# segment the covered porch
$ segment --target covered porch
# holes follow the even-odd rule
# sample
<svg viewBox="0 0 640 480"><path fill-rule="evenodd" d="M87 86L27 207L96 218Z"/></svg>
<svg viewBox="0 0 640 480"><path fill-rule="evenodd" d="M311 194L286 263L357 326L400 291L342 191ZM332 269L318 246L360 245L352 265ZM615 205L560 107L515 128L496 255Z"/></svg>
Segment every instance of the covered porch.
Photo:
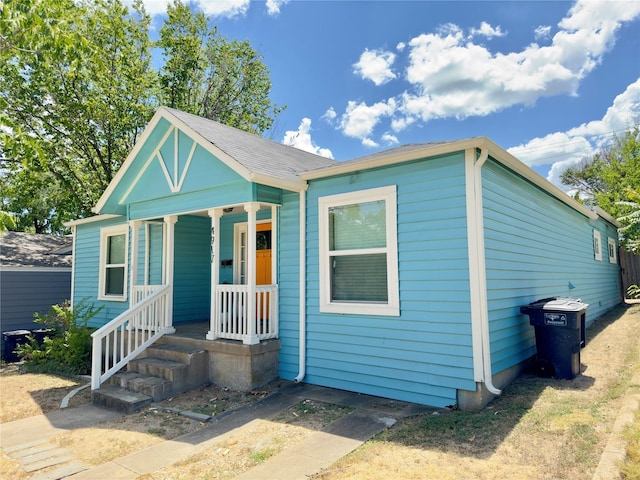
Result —
<svg viewBox="0 0 640 480"><path fill-rule="evenodd" d="M201 307L199 313L183 313L172 297L178 295L182 304L202 303L208 298L207 312L209 328L205 335L206 340L224 339L241 341L249 346L278 336L278 296L277 273L277 205L254 202L232 205L179 215L164 216L162 220L162 284L150 284L154 250L146 225L159 223L156 219L130 222L131 243L130 276L130 308L164 285L168 286L167 327L170 331L176 324L207 320ZM193 224L180 235L175 235L182 219ZM204 253L202 244L205 240L209 251ZM210 222L200 221L206 216ZM208 277L205 282L205 269Z"/></svg>
<svg viewBox="0 0 640 480"><path fill-rule="evenodd" d="M129 244L128 275L123 280L129 284L129 308L93 334L93 389L137 357L143 356L146 349L167 334L176 334L176 328L207 343L207 350L218 351L212 344L219 343L226 354L244 356L256 349L237 348L232 345L251 347L278 339L278 323L277 248L278 205L255 202L247 203L129 222Z"/></svg>

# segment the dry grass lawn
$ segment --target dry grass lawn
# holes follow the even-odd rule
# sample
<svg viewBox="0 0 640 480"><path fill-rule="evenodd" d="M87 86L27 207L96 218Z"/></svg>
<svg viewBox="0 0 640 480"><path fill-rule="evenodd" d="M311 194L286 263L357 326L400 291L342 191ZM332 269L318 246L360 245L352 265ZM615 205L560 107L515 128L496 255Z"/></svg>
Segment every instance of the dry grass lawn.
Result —
<svg viewBox="0 0 640 480"><path fill-rule="evenodd" d="M587 346L582 352L583 373L572 381L550 379L526 374L504 390L503 394L479 412L444 410L403 420L314 477L321 480L355 479L411 479L466 480L499 479L574 480L591 478L608 439L625 394L631 387L632 374L640 369L640 303L616 309L587 330ZM231 478L287 448L346 413L344 408L306 400L273 419L255 421L238 430L230 432L209 450L138 480L219 479ZM203 427L203 424L169 412L147 408L119 420L61 434L53 441L73 451L77 458L91 465L100 464L120 456ZM58 409L63 397L81 383L74 380L39 374L18 374L16 367L0 367L0 416L2 423ZM229 409L260 400L279 387L277 382L258 392L240 393L228 392L213 386L204 387L163 402L167 406L215 415ZM29 478L14 461L3 455L0 459L0 477L20 480ZM89 392L85 390L72 400L71 407L89 402Z"/></svg>

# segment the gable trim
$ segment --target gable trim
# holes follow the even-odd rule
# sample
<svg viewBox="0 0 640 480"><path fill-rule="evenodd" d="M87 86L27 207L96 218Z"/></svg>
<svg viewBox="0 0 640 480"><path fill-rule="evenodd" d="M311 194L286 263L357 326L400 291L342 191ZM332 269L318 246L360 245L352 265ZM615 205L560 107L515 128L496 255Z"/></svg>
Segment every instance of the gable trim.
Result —
<svg viewBox="0 0 640 480"><path fill-rule="evenodd" d="M209 141L183 121L172 114L164 107L160 107L154 115L118 171L92 210L96 213L100 213L114 193L119 183L120 183L154 130L162 119L168 121L172 126L166 133L143 168L144 171L156 156L160 148L173 131L181 131L193 140L195 145L199 145L247 181L258 183L277 188L281 188L293 191L299 191L307 188L306 181L302 180L297 181L285 180L252 171L245 167L224 151ZM127 191L120 200L119 204L125 199L135 187L143 172L140 172L132 182ZM176 187L185 181L182 177ZM174 161L178 157L174 155ZM192 148L195 153L195 147Z"/></svg>

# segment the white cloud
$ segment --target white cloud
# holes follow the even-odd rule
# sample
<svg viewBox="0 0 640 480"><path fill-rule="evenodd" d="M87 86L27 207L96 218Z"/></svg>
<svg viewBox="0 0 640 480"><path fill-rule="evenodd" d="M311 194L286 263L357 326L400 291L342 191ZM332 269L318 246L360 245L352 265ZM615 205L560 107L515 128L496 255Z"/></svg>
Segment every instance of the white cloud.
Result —
<svg viewBox="0 0 640 480"><path fill-rule="evenodd" d="M248 10L250 5L250 0L201 0L195 2L205 13L214 17L226 17L231 18L239 16L244 16Z"/></svg>
<svg viewBox="0 0 640 480"><path fill-rule="evenodd" d="M192 3L208 15L228 17L243 16L245 15L250 5L250 0L196 0L184 3ZM143 0L145 8L150 15L162 14L166 13L167 4L170 3L170 0ZM282 4L284 0L269 0L274 3ZM125 0L125 4L129 5L133 5L133 0Z"/></svg>
<svg viewBox="0 0 640 480"><path fill-rule="evenodd" d="M345 111L340 120L340 128L345 135L362 140L363 145L370 146L372 141L369 137L372 135L374 127L379 123L381 118L392 115L396 107L396 103L394 99L390 99L389 101L376 103L370 106L364 102L358 103L350 101Z"/></svg>
<svg viewBox="0 0 640 480"><path fill-rule="evenodd" d="M551 28L550 26L546 26L540 25L534 31L536 40L539 41L545 40L549 38L551 33Z"/></svg>
<svg viewBox="0 0 640 480"><path fill-rule="evenodd" d="M450 24L444 26L435 34L423 34L409 41L409 65L407 69L407 79L415 88L403 95L402 109L406 115L426 121L437 118L454 117L484 116L517 104L532 105L538 98L564 94L575 95L582 79L600 63L602 57L614 44L616 31L622 23L640 14L640 3L618 2L599 2L583 1L575 4L559 25L560 29L553 38L550 45L542 47L533 44L518 52L500 53L490 51L487 47L469 41L460 28ZM490 34L493 28L487 25L483 30Z"/></svg>
<svg viewBox="0 0 640 480"><path fill-rule="evenodd" d="M354 72L364 78L372 81L378 86L387 83L397 76L390 68L395 60L395 56L392 52L375 50L373 51L365 50L361 55L359 61L353 65L355 69Z"/></svg>
<svg viewBox="0 0 640 480"><path fill-rule="evenodd" d="M486 37L490 39L494 37L501 37L506 34L502 31L500 25L496 28L492 27L489 23L482 21L479 29L473 28L471 30L471 36L482 36Z"/></svg>
<svg viewBox="0 0 640 480"><path fill-rule="evenodd" d="M395 144L399 144L399 141L397 137L387 132L388 133L383 134L381 138L383 142L384 142L389 145Z"/></svg>
<svg viewBox="0 0 640 480"><path fill-rule="evenodd" d="M287 131L284 136L282 143L286 145L292 146L301 150L316 154L324 157L333 159L333 155L330 149L322 148L314 144L311 138L311 120L308 118L303 118L297 130L295 131Z"/></svg>
<svg viewBox="0 0 640 480"><path fill-rule="evenodd" d="M589 122L564 132L556 132L540 138L535 138L525 144L510 148L509 152L529 166L551 165L546 179L561 187L560 175L569 166L577 164L580 160L591 155L611 141L612 135L616 134L620 135L627 129L640 122L640 78L627 87L625 91L616 97L611 105L607 110L602 119Z"/></svg>
<svg viewBox="0 0 640 480"><path fill-rule="evenodd" d="M280 13L280 8L284 5L290 1L288 0L267 0L266 5L268 14L271 15L276 15Z"/></svg>
<svg viewBox="0 0 640 480"><path fill-rule="evenodd" d="M332 123L335 118L337 117L337 113L333 107L330 107L322 116L321 118L325 119L328 123Z"/></svg>
<svg viewBox="0 0 640 480"><path fill-rule="evenodd" d="M417 121L427 121L440 118L455 118L462 119L473 116L485 116L516 105L533 106L539 98L561 95L576 95L581 81L602 61L603 55L613 47L617 30L622 24L640 15L640 2L598 2L587 0L578 0L557 25L558 31L550 38L552 27L540 26L530 33L538 40L546 39L544 47L533 43L519 51L507 52L494 51L472 39L473 35L489 38L506 35L500 28L481 21L480 27L469 30L471 37L453 22L442 25L433 33L426 33L397 44L396 52L407 56L408 64L404 76L410 87L395 98L395 102L382 102L385 107L382 114L362 103L350 101L341 120L344 135L361 139L369 138L381 116L391 117L391 128L395 133ZM396 58L391 52L365 50L356 66L355 72L381 86L396 76L391 67Z"/></svg>
<svg viewBox="0 0 640 480"><path fill-rule="evenodd" d="M142 0L146 11L149 15L153 16L157 14L162 14L166 13L167 5L171 0ZM131 8L133 4L133 0L124 0L124 4Z"/></svg>

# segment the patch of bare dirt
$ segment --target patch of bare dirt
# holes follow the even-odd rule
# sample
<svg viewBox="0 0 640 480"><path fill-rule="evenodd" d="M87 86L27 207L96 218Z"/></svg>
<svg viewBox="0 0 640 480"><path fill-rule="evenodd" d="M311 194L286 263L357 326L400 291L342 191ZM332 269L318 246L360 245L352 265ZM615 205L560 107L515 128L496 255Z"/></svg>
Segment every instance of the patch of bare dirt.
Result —
<svg viewBox="0 0 640 480"><path fill-rule="evenodd" d="M164 469L147 475L139 476L137 480L209 480L230 479L265 461L276 454L305 439L314 432L321 429L349 412L350 408L309 400L305 400L283 412L270 420L256 420L223 436L213 445L204 451Z"/></svg>

